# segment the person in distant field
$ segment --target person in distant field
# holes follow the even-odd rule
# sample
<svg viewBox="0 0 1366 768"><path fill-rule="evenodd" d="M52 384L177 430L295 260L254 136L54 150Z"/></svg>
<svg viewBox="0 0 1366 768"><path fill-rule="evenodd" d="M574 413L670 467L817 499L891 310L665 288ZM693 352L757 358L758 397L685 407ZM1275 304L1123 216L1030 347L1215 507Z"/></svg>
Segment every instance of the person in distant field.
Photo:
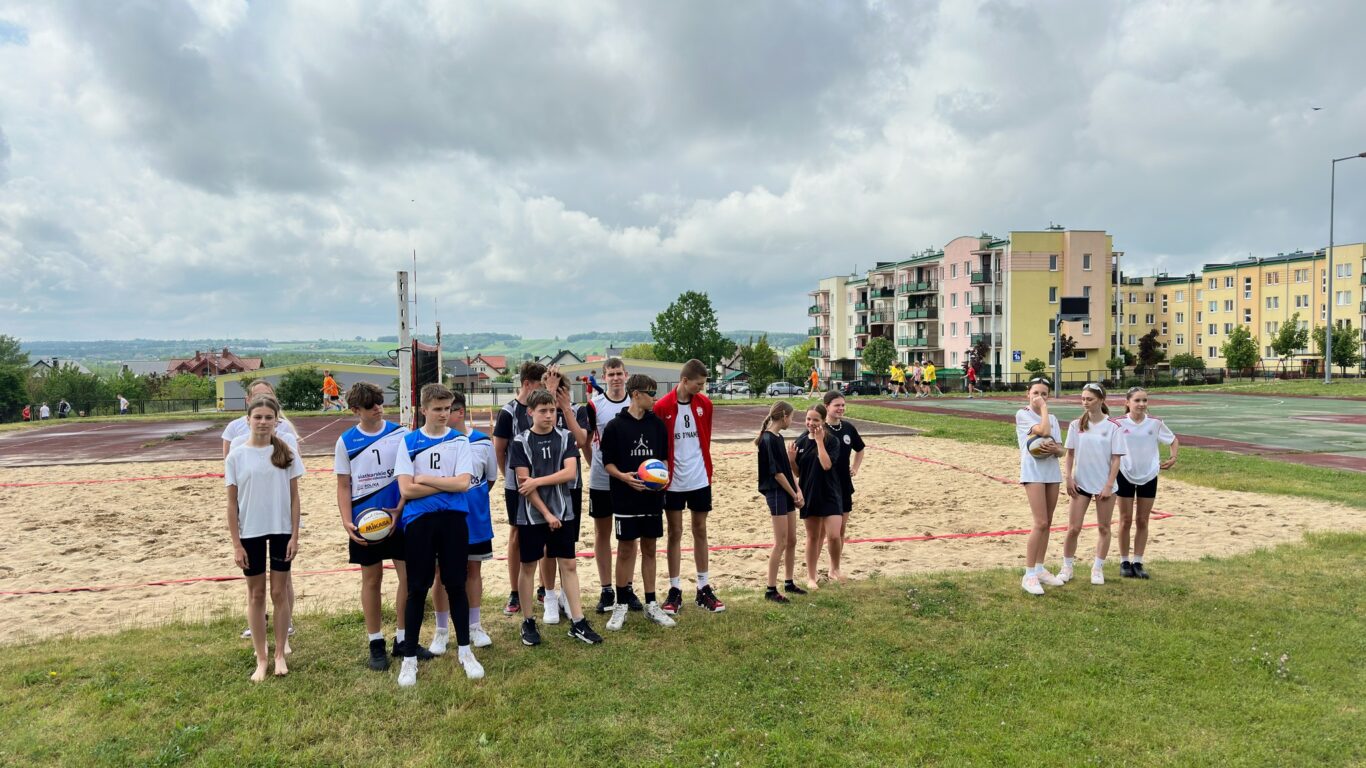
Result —
<svg viewBox="0 0 1366 768"><path fill-rule="evenodd" d="M899 361L893 363L889 372L891 379L889 387L891 391L892 399L899 399L905 388L905 383L906 379L905 372Z"/></svg>
<svg viewBox="0 0 1366 768"><path fill-rule="evenodd" d="M928 393L924 388L924 368L923 361L918 360L913 365L911 371L910 382L912 389L915 393L915 398L921 398L928 397Z"/></svg>
<svg viewBox="0 0 1366 768"><path fill-rule="evenodd" d="M924 369L924 390L927 397L933 396L938 397L942 397L944 393L937 383L937 369L932 360L926 362Z"/></svg>
<svg viewBox="0 0 1366 768"><path fill-rule="evenodd" d="M59 402L57 412L57 416L59 419L66 418L69 416L72 409L70 403L63 398Z"/></svg>
<svg viewBox="0 0 1366 768"><path fill-rule="evenodd" d="M975 364L970 362L965 365L965 385L967 389L967 395L968 399L972 399L974 395L982 392L977 386L978 376Z"/></svg>
<svg viewBox="0 0 1366 768"><path fill-rule="evenodd" d="M818 395L819 391L819 370L813 367L809 376L809 394L814 397Z"/></svg>
<svg viewBox="0 0 1366 768"><path fill-rule="evenodd" d="M30 405L26 404L22 410L22 419L25 423L31 421L32 412Z"/></svg>
<svg viewBox="0 0 1366 768"><path fill-rule="evenodd" d="M324 370L324 378L322 386L322 391L324 396L323 411L334 410L342 411L342 407L340 401L340 389L338 384L332 376L329 370Z"/></svg>
<svg viewBox="0 0 1366 768"><path fill-rule="evenodd" d="M587 395L589 396L586 398L591 400L593 393L604 394L604 390L598 383L596 377L596 369L590 371L587 381L591 390Z"/></svg>
<svg viewBox="0 0 1366 768"><path fill-rule="evenodd" d="M129 411L129 401L120 394L116 395L118 402L118 411L120 415L127 415Z"/></svg>
<svg viewBox="0 0 1366 768"><path fill-rule="evenodd" d="M51 415L50 409L47 403L43 402L40 407L39 412L39 420L46 420L50 419Z"/></svg>

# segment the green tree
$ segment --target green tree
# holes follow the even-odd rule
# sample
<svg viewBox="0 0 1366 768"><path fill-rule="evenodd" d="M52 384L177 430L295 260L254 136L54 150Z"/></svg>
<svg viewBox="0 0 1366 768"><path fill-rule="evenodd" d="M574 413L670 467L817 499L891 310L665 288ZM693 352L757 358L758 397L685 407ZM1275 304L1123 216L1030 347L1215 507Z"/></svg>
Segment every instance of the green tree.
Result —
<svg viewBox="0 0 1366 768"><path fill-rule="evenodd" d="M759 339L741 347L741 353L751 392L759 395L771 383L777 379L780 372L778 354L769 343L765 333Z"/></svg>
<svg viewBox="0 0 1366 768"><path fill-rule="evenodd" d="M861 359L863 370L876 376L878 381L885 381L889 375L889 371L892 364L896 359L896 351L891 341L885 337L879 336L873 338L864 346Z"/></svg>
<svg viewBox="0 0 1366 768"><path fill-rule="evenodd" d="M72 405L72 416L82 411L90 414L97 405L107 405L112 398L100 378L94 374L82 372L73 364L68 363L37 378L41 381L42 399L47 401L55 409L58 402L64 398Z"/></svg>
<svg viewBox="0 0 1366 768"><path fill-rule="evenodd" d="M18 338L4 334L0 334L0 367L9 366L20 368L27 368L30 363L28 354L22 350L21 343Z"/></svg>
<svg viewBox="0 0 1366 768"><path fill-rule="evenodd" d="M116 373L102 377L105 383L106 389L114 396L121 395L131 402L137 402L146 400L148 396L147 379L125 370L121 370Z"/></svg>
<svg viewBox="0 0 1366 768"><path fill-rule="evenodd" d="M714 369L716 361L733 350L733 345L724 338L719 330L714 310L707 294L686 290L651 323L651 334L655 341L655 355L660 361L683 362L694 358L703 361L708 367L709 371Z"/></svg>
<svg viewBox="0 0 1366 768"><path fill-rule="evenodd" d="M29 403L29 398L25 380L26 372L24 368L16 365L0 365L0 421L15 421L20 419L23 406ZM38 418L35 413L33 418Z"/></svg>
<svg viewBox="0 0 1366 768"><path fill-rule="evenodd" d="M813 360L809 354L815 347L814 340L809 339L804 342L789 349L784 358L784 374L786 378L794 383L799 384L807 379L813 366Z"/></svg>
<svg viewBox="0 0 1366 768"><path fill-rule="evenodd" d="M1107 360L1106 365L1114 378L1119 378L1122 374L1125 364L1124 358L1115 357Z"/></svg>
<svg viewBox="0 0 1366 768"><path fill-rule="evenodd" d="M988 374L991 363L991 354L989 334L981 334L975 345L971 348L972 361L977 369L979 375Z"/></svg>
<svg viewBox="0 0 1366 768"><path fill-rule="evenodd" d="M1221 347L1221 353L1229 370L1240 371L1250 371L1260 359L1257 337L1251 335L1247 327L1240 324L1235 327Z"/></svg>
<svg viewBox="0 0 1366 768"><path fill-rule="evenodd" d="M1359 365L1362 359L1358 347L1360 336L1352 327L1349 320L1340 325L1336 326L1333 331L1332 342L1332 362L1340 367L1341 372L1345 374L1347 368ZM1320 326L1313 329L1313 338L1317 354L1323 357L1325 335L1324 328Z"/></svg>
<svg viewBox="0 0 1366 768"><path fill-rule="evenodd" d="M1123 359L1125 367L1131 367L1135 365L1137 361L1137 357L1135 353L1126 347L1120 347L1120 357Z"/></svg>
<svg viewBox="0 0 1366 768"><path fill-rule="evenodd" d="M1045 362L1038 358L1032 358L1023 364L1025 369L1034 376L1039 376L1045 371L1047 366Z"/></svg>
<svg viewBox="0 0 1366 768"><path fill-rule="evenodd" d="M627 359L650 360L656 360L656 346L651 343L637 343L623 350L622 357Z"/></svg>
<svg viewBox="0 0 1366 768"><path fill-rule="evenodd" d="M1205 361L1200 356L1188 353L1180 353L1172 357L1170 364L1174 370L1201 371L1205 370Z"/></svg>
<svg viewBox="0 0 1366 768"><path fill-rule="evenodd" d="M291 410L319 410L322 405L322 387L324 378L320 370L312 366L305 366L290 369L282 376L280 384L276 390L282 407Z"/></svg>
<svg viewBox="0 0 1366 768"><path fill-rule="evenodd" d="M1278 331L1270 340L1270 346L1279 359L1283 368L1285 359L1293 355L1299 350L1307 347L1309 340L1309 332L1307 328L1300 327L1300 313L1296 312L1286 322L1282 324Z"/></svg>
<svg viewBox="0 0 1366 768"><path fill-rule="evenodd" d="M1067 334L1063 334L1060 341L1060 348L1062 359L1066 360L1071 358L1077 347L1077 342L1074 337Z"/></svg>
<svg viewBox="0 0 1366 768"><path fill-rule="evenodd" d="M173 377L167 378L160 382L157 393L158 397L164 399L186 399L213 400L216 396L216 390L213 382L206 378L187 373L182 373Z"/></svg>
<svg viewBox="0 0 1366 768"><path fill-rule="evenodd" d="M1165 359L1166 354L1161 348L1158 338L1158 330L1154 328L1148 333L1141 337L1139 341L1139 349L1137 359L1138 364L1137 368L1138 372L1146 374Z"/></svg>

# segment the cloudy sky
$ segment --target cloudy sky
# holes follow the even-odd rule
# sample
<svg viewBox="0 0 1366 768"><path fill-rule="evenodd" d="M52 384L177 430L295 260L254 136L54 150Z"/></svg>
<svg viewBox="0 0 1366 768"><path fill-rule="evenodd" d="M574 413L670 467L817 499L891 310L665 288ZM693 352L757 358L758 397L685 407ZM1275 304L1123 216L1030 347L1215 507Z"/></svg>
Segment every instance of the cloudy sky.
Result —
<svg viewBox="0 0 1366 768"><path fill-rule="evenodd" d="M173 0L60 2L0 0L0 331L29 339L228 337L314 338L394 333L394 274L419 252L420 324L541 337L580 331L639 329L684 289L709 292L724 328L804 329L806 296L817 279L943 244L958 235L1062 225L1111 231L1133 270L1188 271L1203 262L1322 246L1327 241L1329 159L1366 150L1366 3L1235 0L1228 2L1007 2L414 2ZM1366 160L1339 165L1338 241L1366 241Z"/></svg>

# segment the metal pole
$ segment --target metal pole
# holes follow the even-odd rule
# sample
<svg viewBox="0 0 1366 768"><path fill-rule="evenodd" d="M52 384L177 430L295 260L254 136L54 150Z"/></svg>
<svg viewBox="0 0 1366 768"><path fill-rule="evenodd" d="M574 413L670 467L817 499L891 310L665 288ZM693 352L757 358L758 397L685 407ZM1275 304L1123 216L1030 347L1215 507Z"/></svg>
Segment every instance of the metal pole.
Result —
<svg viewBox="0 0 1366 768"><path fill-rule="evenodd" d="M412 387L411 370L412 352L409 327L408 280L408 273L400 270L397 274L398 297L399 343L398 354L396 362L399 376L399 421L403 426L413 428L414 424L411 391Z"/></svg>
<svg viewBox="0 0 1366 768"><path fill-rule="evenodd" d="M1061 314L1055 315L1055 330L1054 334L1055 340L1054 346L1055 358L1055 376L1052 389L1055 394L1060 393L1062 384L1061 347L1061 337L1062 333L1061 328Z"/></svg>
<svg viewBox="0 0 1366 768"><path fill-rule="evenodd" d="M1328 245L1326 283L1327 305L1324 350L1325 367L1324 376L1324 384L1331 384L1331 375L1333 336L1333 306L1335 298L1333 292L1333 268L1334 214L1335 190L1335 172L1336 164L1340 160L1334 159L1331 164L1330 181L1330 231Z"/></svg>

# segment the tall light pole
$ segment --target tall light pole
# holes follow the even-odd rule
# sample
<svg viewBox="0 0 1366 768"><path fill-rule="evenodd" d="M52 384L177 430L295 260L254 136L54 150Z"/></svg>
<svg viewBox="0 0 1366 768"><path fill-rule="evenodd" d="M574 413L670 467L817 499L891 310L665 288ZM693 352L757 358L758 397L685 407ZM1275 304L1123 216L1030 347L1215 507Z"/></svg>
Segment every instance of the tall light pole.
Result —
<svg viewBox="0 0 1366 768"><path fill-rule="evenodd" d="M1333 290L1334 264L1333 256L1334 234L1335 172L1337 163L1355 158L1366 158L1366 151L1355 155L1332 160L1330 178L1330 230L1328 246L1326 298L1327 302L1325 338L1324 342L1325 350L1325 365L1324 384L1331 384L1332 351L1333 343L1333 308L1335 301L1335 295Z"/></svg>

